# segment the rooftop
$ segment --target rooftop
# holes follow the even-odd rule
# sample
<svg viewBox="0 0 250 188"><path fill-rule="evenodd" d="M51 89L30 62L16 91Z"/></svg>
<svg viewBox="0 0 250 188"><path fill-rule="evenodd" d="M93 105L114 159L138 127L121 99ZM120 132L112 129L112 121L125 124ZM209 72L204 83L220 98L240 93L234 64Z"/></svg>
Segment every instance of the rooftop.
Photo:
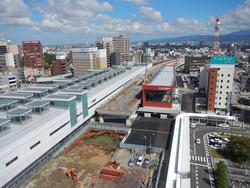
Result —
<svg viewBox="0 0 250 188"><path fill-rule="evenodd" d="M38 101L34 101L28 104L27 105L27 106L32 107L42 107L46 105L49 105L49 102L48 101L40 100L36 100Z"/></svg>
<svg viewBox="0 0 250 188"><path fill-rule="evenodd" d="M174 67L172 66L164 66L154 78L150 81L149 82L147 85L158 86L172 86L174 84L175 76Z"/></svg>
<svg viewBox="0 0 250 188"><path fill-rule="evenodd" d="M53 95L49 95L47 96L42 98L43 100L54 101L70 101L76 98L75 96L63 94L51 94Z"/></svg>
<svg viewBox="0 0 250 188"><path fill-rule="evenodd" d="M33 94L29 93L25 93L17 92L15 93L11 93L5 94L0 96L0 98L15 99L27 99L33 97Z"/></svg>
<svg viewBox="0 0 250 188"><path fill-rule="evenodd" d="M6 113L8 117L18 117L23 116L31 112L32 112L32 110L27 108L18 108L14 109L10 111L9 111Z"/></svg>
<svg viewBox="0 0 250 188"><path fill-rule="evenodd" d="M0 99L0 108L14 104L18 102L17 100L11 99Z"/></svg>

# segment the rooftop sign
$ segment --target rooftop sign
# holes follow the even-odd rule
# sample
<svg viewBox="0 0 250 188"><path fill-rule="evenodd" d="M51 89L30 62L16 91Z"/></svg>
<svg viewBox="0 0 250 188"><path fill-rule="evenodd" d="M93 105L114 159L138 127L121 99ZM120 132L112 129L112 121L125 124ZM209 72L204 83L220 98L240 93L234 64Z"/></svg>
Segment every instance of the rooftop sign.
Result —
<svg viewBox="0 0 250 188"><path fill-rule="evenodd" d="M234 56L212 56L210 62L212 64L228 64L232 65L236 63L236 57Z"/></svg>

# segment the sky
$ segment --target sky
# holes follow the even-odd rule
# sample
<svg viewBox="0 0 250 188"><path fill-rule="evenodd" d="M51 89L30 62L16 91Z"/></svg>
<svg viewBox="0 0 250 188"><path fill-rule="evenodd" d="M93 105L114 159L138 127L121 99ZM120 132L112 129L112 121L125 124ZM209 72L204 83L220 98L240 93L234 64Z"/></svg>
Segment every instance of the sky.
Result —
<svg viewBox="0 0 250 188"><path fill-rule="evenodd" d="M131 41L145 40L199 34L213 34L214 19L219 16L221 19L222 34L248 29L250 29L250 0L0 0L0 39L11 40L12 43L20 43L25 40L40 40L45 44L64 44L93 43L97 37L111 37L121 32L129 36Z"/></svg>

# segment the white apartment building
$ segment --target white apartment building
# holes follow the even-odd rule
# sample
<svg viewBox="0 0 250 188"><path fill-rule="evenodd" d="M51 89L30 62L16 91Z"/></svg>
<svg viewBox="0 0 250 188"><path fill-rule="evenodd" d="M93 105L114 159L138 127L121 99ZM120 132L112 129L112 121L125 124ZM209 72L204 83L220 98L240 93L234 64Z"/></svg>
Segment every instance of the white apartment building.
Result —
<svg viewBox="0 0 250 188"><path fill-rule="evenodd" d="M211 58L209 70L208 83L208 111L213 111L220 114L226 113L230 104L231 100L231 95L233 87L233 83L235 64L236 60L235 56L212 56Z"/></svg>

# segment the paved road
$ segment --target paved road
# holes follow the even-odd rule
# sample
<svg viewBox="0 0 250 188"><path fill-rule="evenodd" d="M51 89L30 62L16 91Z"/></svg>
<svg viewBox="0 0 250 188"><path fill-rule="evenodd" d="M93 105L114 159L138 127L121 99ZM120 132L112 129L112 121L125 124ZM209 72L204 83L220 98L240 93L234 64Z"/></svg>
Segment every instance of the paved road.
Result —
<svg viewBox="0 0 250 188"><path fill-rule="evenodd" d="M195 100L193 92L192 94L183 94L182 97L182 103L181 107L182 111L189 112L194 112L195 110Z"/></svg>
<svg viewBox="0 0 250 188"><path fill-rule="evenodd" d="M236 128L225 129L217 127L213 127L201 125L197 125L195 128L191 128L190 131L191 131L190 138L190 147L191 153L190 157L191 167L191 187L199 188L197 187L205 188L209 188L213 185L211 180L213 179L212 174L211 163L211 159L209 153L209 149L208 140L206 139L206 135L211 132L226 132L244 135L250 135L250 129L246 129ZM201 144L195 144L194 142L196 138L200 138Z"/></svg>

